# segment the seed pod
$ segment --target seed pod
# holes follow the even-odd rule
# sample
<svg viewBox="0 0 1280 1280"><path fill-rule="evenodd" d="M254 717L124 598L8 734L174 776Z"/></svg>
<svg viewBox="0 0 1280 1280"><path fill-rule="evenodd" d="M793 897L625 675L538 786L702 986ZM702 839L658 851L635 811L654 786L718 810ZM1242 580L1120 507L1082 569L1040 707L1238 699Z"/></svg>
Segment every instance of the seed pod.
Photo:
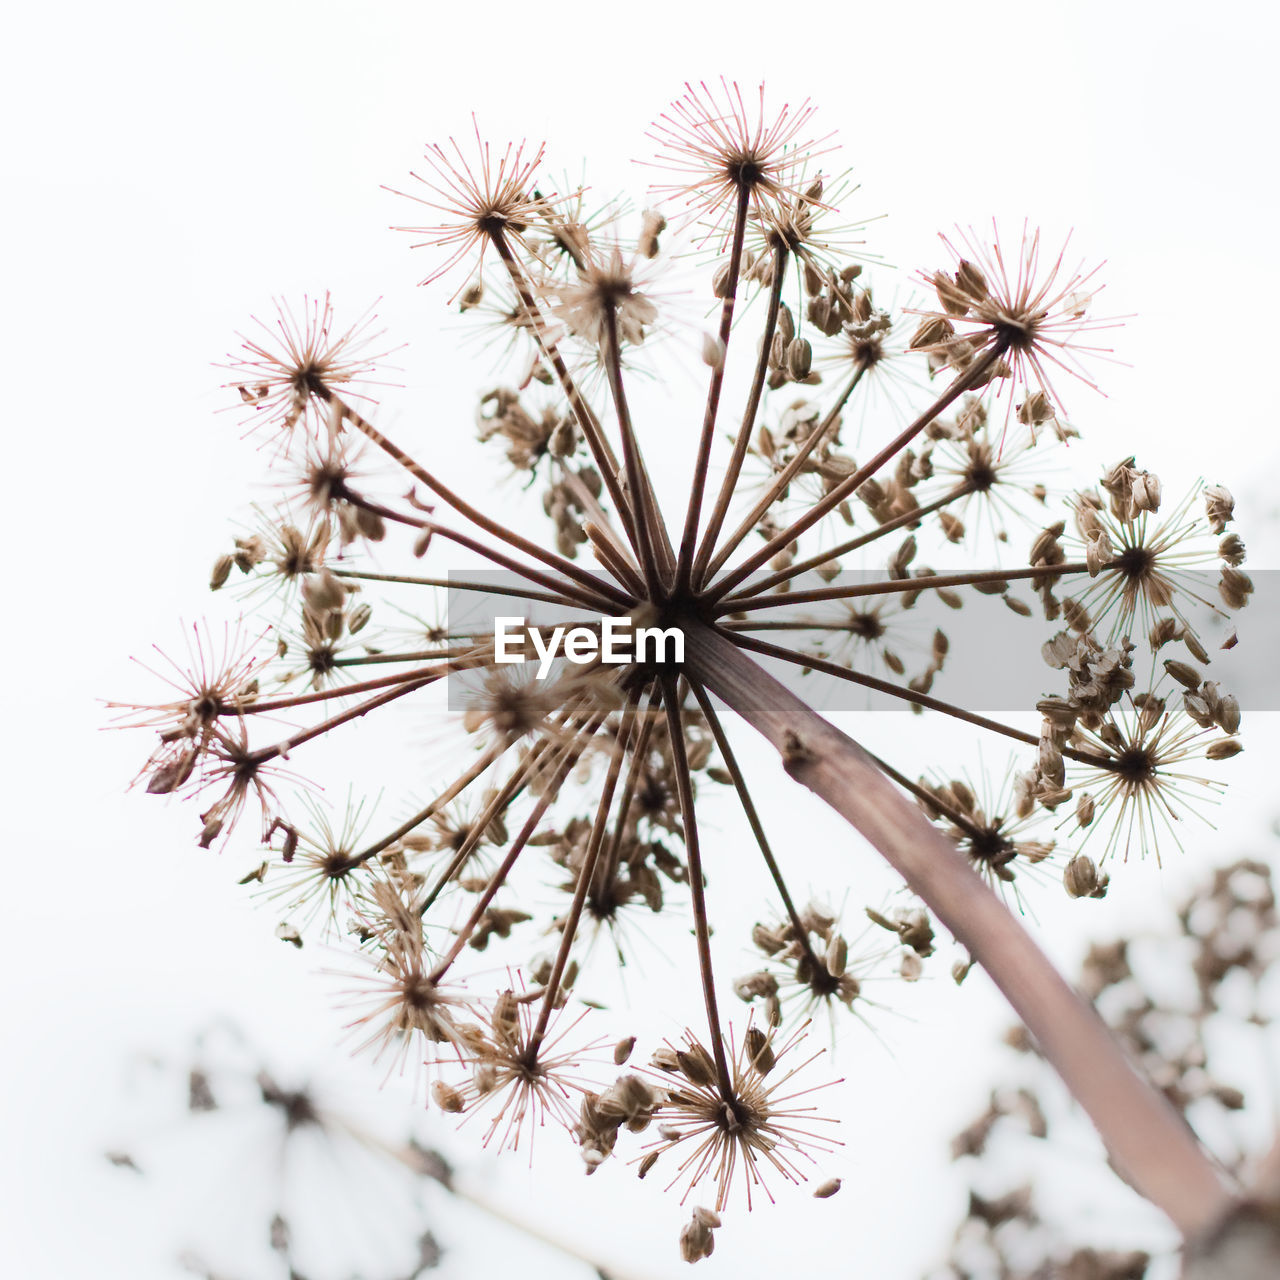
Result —
<svg viewBox="0 0 1280 1280"><path fill-rule="evenodd" d="M905 982L914 982L919 980L923 972L923 963L919 955L914 951L908 950L902 954L899 965L899 975Z"/></svg>
<svg viewBox="0 0 1280 1280"><path fill-rule="evenodd" d="M1043 738L1039 741L1038 758L1039 772L1044 779L1058 787L1062 786L1065 776L1065 769L1062 755L1051 739Z"/></svg>
<svg viewBox="0 0 1280 1280"><path fill-rule="evenodd" d="M577 427L571 418L566 417L561 419L553 430L548 440L548 450L552 457L562 459L569 457L576 450L578 438Z"/></svg>
<svg viewBox="0 0 1280 1280"><path fill-rule="evenodd" d="M978 301L985 299L988 293L988 286L983 272L970 261L962 259L958 264L955 274L956 285L966 294Z"/></svg>
<svg viewBox="0 0 1280 1280"><path fill-rule="evenodd" d="M801 338L795 338L788 345L786 351L786 366L788 374L794 381L801 382L808 377L812 366L812 348L808 340Z"/></svg>
<svg viewBox="0 0 1280 1280"><path fill-rule="evenodd" d="M1090 793L1084 792L1077 798L1076 813L1076 819L1078 827L1085 828L1091 824L1095 815L1095 802Z"/></svg>
<svg viewBox="0 0 1280 1280"><path fill-rule="evenodd" d="M494 1004L492 1016L492 1025L495 1037L509 1045L515 1045L518 1039L519 1029L519 1011L513 991L509 989L500 993Z"/></svg>
<svg viewBox="0 0 1280 1280"><path fill-rule="evenodd" d="M718 371L723 368L725 360L726 350L725 344L715 335L704 333L702 339L701 357L704 364L714 370Z"/></svg>
<svg viewBox="0 0 1280 1280"><path fill-rule="evenodd" d="M1190 653L1200 662L1206 665L1209 661L1209 655L1197 636L1188 628L1184 628L1181 637L1183 643Z"/></svg>
<svg viewBox="0 0 1280 1280"><path fill-rule="evenodd" d="M333 611L341 610L346 601L346 592L340 580L327 568L318 573L305 575L302 584L302 597L307 610L318 617Z"/></svg>
<svg viewBox="0 0 1280 1280"><path fill-rule="evenodd" d="M1171 677L1186 688L1192 690L1198 688L1201 682L1201 675L1191 665L1172 659L1166 659L1163 664L1166 671Z"/></svg>
<svg viewBox="0 0 1280 1280"><path fill-rule="evenodd" d="M731 263L726 261L717 268L712 278L712 291L714 297L724 300L731 296L729 289L731 270Z"/></svg>
<svg viewBox="0 0 1280 1280"><path fill-rule="evenodd" d="M832 977L839 978L846 970L848 949L846 940L841 934L833 934L828 943L824 956L824 964L827 971Z"/></svg>
<svg viewBox="0 0 1280 1280"><path fill-rule="evenodd" d="M1241 713L1238 699L1233 695L1225 695L1220 700L1214 711L1215 720L1221 729L1228 734L1235 734L1239 729L1241 718Z"/></svg>
<svg viewBox="0 0 1280 1280"><path fill-rule="evenodd" d="M1227 738L1212 743L1206 750L1205 754L1207 759L1214 761L1229 759L1243 751L1243 744L1236 738Z"/></svg>
<svg viewBox="0 0 1280 1280"><path fill-rule="evenodd" d="M826 1199L831 1197L838 1193L842 1185L842 1180L839 1178L831 1178L820 1184L813 1192L813 1198Z"/></svg>
<svg viewBox="0 0 1280 1280"><path fill-rule="evenodd" d="M734 982L734 993L745 1002L750 1002L757 998L773 996L778 993L778 983L775 976L764 969L744 976Z"/></svg>
<svg viewBox="0 0 1280 1280"><path fill-rule="evenodd" d="M765 998L764 1009L766 1020L769 1026L775 1029L781 1025L782 1019L782 1011L779 997L775 995Z"/></svg>
<svg viewBox="0 0 1280 1280"><path fill-rule="evenodd" d="M753 926L751 935L753 944L766 954L771 956L775 955L786 946L787 940L785 933L780 930L770 928L762 924L758 923Z"/></svg>
<svg viewBox="0 0 1280 1280"><path fill-rule="evenodd" d="M749 1060L761 1076L767 1075L774 1067L776 1060L769 1037L757 1027L750 1027L746 1034L746 1047Z"/></svg>
<svg viewBox="0 0 1280 1280"><path fill-rule="evenodd" d="M288 922L282 922L276 926L274 933L276 938L289 943L299 949L303 948L303 939L296 926ZM211 838L216 838L216 830Z"/></svg>
<svg viewBox="0 0 1280 1280"><path fill-rule="evenodd" d="M954 327L949 321L941 317L927 317L918 327L909 344L909 349L917 350L936 345L953 336L955 332Z"/></svg>
<svg viewBox="0 0 1280 1280"><path fill-rule="evenodd" d="M1245 561L1245 544L1238 534L1232 533L1223 538L1219 545L1219 553L1221 557L1230 566L1237 567Z"/></svg>
<svg viewBox="0 0 1280 1280"><path fill-rule="evenodd" d="M464 289L459 299L459 312L464 313L478 306L484 298L484 288L482 280L478 278Z"/></svg>
<svg viewBox="0 0 1280 1280"><path fill-rule="evenodd" d="M1206 513L1212 531L1215 535L1223 533L1226 525L1232 520L1234 512L1234 498L1224 486L1206 486L1204 493L1204 498Z"/></svg>
<svg viewBox="0 0 1280 1280"><path fill-rule="evenodd" d="M662 1045L653 1054L650 1061L652 1066L658 1069L674 1073L680 1069L677 1053L674 1049L667 1045Z"/></svg>
<svg viewBox="0 0 1280 1280"><path fill-rule="evenodd" d="M356 507L355 512L355 524L359 533L369 541L381 541L385 538L386 528L382 515L362 507Z"/></svg>
<svg viewBox="0 0 1280 1280"><path fill-rule="evenodd" d="M1009 594L1005 594L1002 598L1007 607L1016 614L1023 617L1029 617L1032 613L1031 607L1024 602Z"/></svg>
<svg viewBox="0 0 1280 1280"><path fill-rule="evenodd" d="M787 304L783 303L779 307L777 322L775 328L775 340L781 339L781 348L785 349L795 336L795 327L792 312Z"/></svg>
<svg viewBox="0 0 1280 1280"><path fill-rule="evenodd" d="M969 300L947 272L938 271L930 278L940 303L948 314L958 316L966 314L969 308Z"/></svg>
<svg viewBox="0 0 1280 1280"><path fill-rule="evenodd" d="M642 215L642 223L638 243L638 253L646 259L653 259L659 253L659 236L666 229L667 221L663 214L655 210L645 210Z"/></svg>
<svg viewBox="0 0 1280 1280"><path fill-rule="evenodd" d="M676 1059L682 1072L690 1082L696 1085L707 1086L715 1084L716 1076L714 1065L700 1046L694 1046L690 1051L676 1050Z"/></svg>
<svg viewBox="0 0 1280 1280"><path fill-rule="evenodd" d="M1220 596L1230 609L1242 609L1247 605L1249 596L1253 590L1253 584L1248 575L1237 569L1228 567L1222 570L1219 586Z"/></svg>
<svg viewBox="0 0 1280 1280"><path fill-rule="evenodd" d="M150 775L147 787L147 794L170 794L189 779L194 768L196 753L194 749L188 749L175 759L162 763Z"/></svg>
<svg viewBox="0 0 1280 1280"><path fill-rule="evenodd" d="M627 1062L634 1048L636 1041L635 1036L630 1036L616 1043L613 1053L613 1060L615 1064L620 1066Z"/></svg>
<svg viewBox="0 0 1280 1280"><path fill-rule="evenodd" d="M1103 535L1088 540L1086 544L1086 568L1090 577L1097 577L1110 561L1112 557L1112 549L1109 539Z"/></svg>
<svg viewBox="0 0 1280 1280"><path fill-rule="evenodd" d="M457 1114L463 1112L465 1104L463 1097L457 1089L442 1081L434 1081L431 1087L432 1098L440 1110L448 1114Z"/></svg>
<svg viewBox="0 0 1280 1280"><path fill-rule="evenodd" d="M1098 887L1098 874L1096 866L1091 858L1083 854L1077 854L1070 860L1064 872L1064 885L1069 896L1075 899L1091 896Z"/></svg>
<svg viewBox="0 0 1280 1280"><path fill-rule="evenodd" d="M350 634L354 635L364 628L371 618L371 606L363 601L354 607L347 616L347 629Z"/></svg>
<svg viewBox="0 0 1280 1280"><path fill-rule="evenodd" d="M1132 483L1132 509L1135 515L1142 512L1156 512L1160 504L1162 489L1159 479L1153 474L1145 471L1136 473Z"/></svg>
<svg viewBox="0 0 1280 1280"><path fill-rule="evenodd" d="M1161 618L1154 623L1149 634L1149 642L1152 649L1157 650L1165 644L1177 639L1179 634L1179 624L1174 618Z"/></svg>
<svg viewBox="0 0 1280 1280"><path fill-rule="evenodd" d="M1035 426L1043 423L1053 417L1053 407L1047 395L1041 390L1035 390L1023 403L1018 406L1017 415L1019 422L1025 425Z"/></svg>
<svg viewBox="0 0 1280 1280"><path fill-rule="evenodd" d="M234 563L234 558L230 555L223 555L216 561L211 573L209 585L210 590L219 590L227 581Z"/></svg>

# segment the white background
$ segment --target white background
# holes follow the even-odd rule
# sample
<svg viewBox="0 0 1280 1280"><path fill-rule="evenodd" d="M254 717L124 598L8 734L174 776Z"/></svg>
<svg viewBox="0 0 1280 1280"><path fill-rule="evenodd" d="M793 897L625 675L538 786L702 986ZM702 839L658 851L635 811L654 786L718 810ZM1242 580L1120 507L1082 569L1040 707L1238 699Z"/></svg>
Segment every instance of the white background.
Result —
<svg viewBox="0 0 1280 1280"><path fill-rule="evenodd" d="M103 698L148 695L126 655L182 646L180 625L206 609L202 580L259 480L212 365L271 298L328 290L349 318L377 298L404 367L383 418L448 456L470 434L471 394L488 376L489 356L452 345L442 289L414 290L429 265L386 226L414 218L381 185L401 186L426 141L466 132L473 109L488 137L549 139L552 167L587 175L598 192L644 188L645 127L690 78L767 79L773 102L812 97L860 183L856 215L888 214L871 229L872 249L905 268L941 262L934 232L961 223L1032 218L1107 263L1107 310L1135 316L1115 341L1125 366L1102 371L1108 400L1082 394L1071 408L1086 436L1080 466L1134 452L1176 492L1201 475L1235 489L1253 567L1271 567L1275 414L1271 392L1276 302L1273 17L1261 4L778 4L488 5L292 3L146 4L29 6L6 21L3 167L7 566L4 683L5 892L0 1077L0 1263L23 1277L172 1277L174 1253L241 1196L240 1173L220 1174L188 1144L188 1165L161 1193L104 1165L101 1151L133 1141L141 1049L174 1051L219 1012L233 1012L287 1069L345 1074L336 1013L316 955L274 942L271 910L253 910L233 881L247 859L196 850L191 811L123 790L148 750L138 735L104 731ZM957 996L942 978L884 1037L845 1037L837 1065L849 1079L842 1196L818 1205L801 1193L726 1230L704 1275L762 1274L785 1265L837 1274L913 1276L941 1251L962 1194L942 1169L946 1138L982 1101L1000 1006L975 983ZM651 1276L674 1274L678 1208L614 1171L589 1183L551 1152L534 1176L517 1159L495 1176L494 1195ZM1095 931L1137 927L1203 863L1251 846L1271 817L1262 716L1215 835L1199 836L1161 873L1151 861L1123 867L1108 903L1039 913L1056 955L1075 956L1082 913ZM438 1222L453 1276L496 1274L513 1247L524 1275L587 1274L465 1215ZM428 1131L486 1180L472 1134ZM814 844L840 838L813 816Z"/></svg>

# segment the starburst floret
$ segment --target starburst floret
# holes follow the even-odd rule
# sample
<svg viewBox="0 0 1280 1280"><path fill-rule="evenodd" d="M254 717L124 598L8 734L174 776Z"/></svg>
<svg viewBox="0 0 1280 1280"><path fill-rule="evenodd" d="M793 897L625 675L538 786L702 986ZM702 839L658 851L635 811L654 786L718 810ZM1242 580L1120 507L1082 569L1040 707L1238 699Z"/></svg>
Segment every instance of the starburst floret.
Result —
<svg viewBox="0 0 1280 1280"><path fill-rule="evenodd" d="M1243 546L1237 559L1232 555L1233 547L1221 548L1193 509L1202 490L1196 485L1164 519L1157 519L1161 490L1157 477L1135 468L1131 457L1109 469L1102 482L1107 500L1093 490L1077 491L1072 500L1075 532L1095 579L1074 597L1096 623L1107 619L1113 636L1131 635L1135 624L1148 631L1162 615L1171 615L1194 637L1195 628L1188 614L1196 608L1221 615L1223 610L1213 598L1213 585L1206 573L1225 554L1237 564L1243 560Z"/></svg>
<svg viewBox="0 0 1280 1280"><path fill-rule="evenodd" d="M449 140L449 148L431 143L424 153L429 172L410 174L430 192L427 196L398 192L443 216L441 221L430 225L396 228L423 237L413 247L434 246L450 251L444 261L419 283L426 286L475 252L476 264L456 295L480 274L487 248L496 243L527 250L526 234L534 222L541 222L549 199L537 190L536 174L543 160L544 146L539 143L527 157L525 143L508 143L496 162L473 117L477 159L473 167L455 138Z"/></svg>
<svg viewBox="0 0 1280 1280"><path fill-rule="evenodd" d="M796 1075L821 1055L820 1051L774 1076L785 1056L795 1053L803 1041L806 1023L779 1046L761 1029L749 1026L731 1060L728 1087L720 1080L711 1054L691 1032L680 1049L668 1044L656 1053L654 1063L663 1073L669 1097L653 1114L661 1136L648 1150L654 1156L687 1151L669 1185L685 1184L682 1204L705 1177L716 1182L715 1211L722 1212L727 1205L735 1178L741 1168L748 1210L756 1187L773 1199L765 1180L770 1167L790 1184L808 1180L804 1164L816 1164L814 1153L827 1154L843 1145L817 1128L836 1120L818 1114L818 1108L805 1100L822 1085L789 1089Z"/></svg>
<svg viewBox="0 0 1280 1280"><path fill-rule="evenodd" d="M920 780L920 802L931 818L940 825L973 866L995 889L1010 886L1018 893L1016 883L1019 873L1042 864L1054 854L1055 840L1035 837L1033 827L1038 816L1034 796L1028 788L1018 786L1012 765L1005 770L1006 784L998 791L983 793L963 779L953 778L941 783Z"/></svg>
<svg viewBox="0 0 1280 1280"><path fill-rule="evenodd" d="M757 102L753 111L738 84L721 79L718 91L701 81L697 86L686 83L686 92L660 118L649 134L663 148L654 163L673 171L674 181L655 187L658 192L685 201L694 216L707 219L713 235L722 230L740 200L745 199L759 222L767 225L794 200L804 195L801 187L804 162L830 149L803 137L815 109L806 101L794 109L785 104L773 119L766 118L763 84L759 86Z"/></svg>
<svg viewBox="0 0 1280 1280"><path fill-rule="evenodd" d="M658 318L658 310L650 296L642 290L635 276L635 260L624 257L619 245L591 245L577 269L575 280L547 284L543 290L553 301L552 310L568 331L596 352L602 347L611 316L620 342L635 346L644 342L648 330Z"/></svg>
<svg viewBox="0 0 1280 1280"><path fill-rule="evenodd" d="M955 264L953 272L920 273L922 280L936 291L940 309L910 308L921 319L911 347L928 354L935 368L949 367L962 375L984 356L996 357L985 379L1010 377L1023 397L1018 419L1033 427L1054 419L1063 407L1053 383L1053 371L1065 372L1097 390L1080 357L1107 354L1109 349L1088 344L1088 334L1117 326L1117 321L1091 318L1090 311L1098 286L1094 279L1100 267L1068 269L1064 264L1067 242L1047 268L1041 261L1040 232L1024 229L1016 260L1010 261L994 222L989 245L972 229L957 229L956 240L940 235Z"/></svg>
<svg viewBox="0 0 1280 1280"><path fill-rule="evenodd" d="M1167 834L1178 848L1182 847L1175 825L1191 814L1207 822L1202 810L1225 785L1188 771L1188 761L1226 759L1242 750L1237 737L1214 736L1224 723L1239 728L1238 708L1232 700L1226 704L1216 685L1209 684L1162 697L1153 692L1126 696L1097 730L1078 728L1071 744L1098 758L1099 763L1074 766L1067 770L1067 783L1089 798L1075 810L1077 825L1089 828L1080 845L1108 818L1112 823L1102 858L1121 852L1125 860L1135 846L1142 854L1152 850L1160 861L1162 836Z"/></svg>
<svg viewBox="0 0 1280 1280"><path fill-rule="evenodd" d="M588 1093L587 1084L573 1073L598 1044L573 1051L564 1050L564 1041L586 1015L585 1010L561 1029L553 1029L548 1021L542 1023L531 997L540 993L520 993L508 988L493 1003L485 1035L473 1048L471 1077L458 1092L458 1110L469 1113L497 1105L483 1140L486 1147L497 1138L497 1150L517 1150L527 1129L530 1137L550 1120L575 1133L579 1113L574 1095Z"/></svg>
<svg viewBox="0 0 1280 1280"><path fill-rule="evenodd" d="M412 1054L426 1050L438 1054L442 1045L461 1061L481 1043L483 1036L477 1024L463 1019L470 1010L469 1000L458 990L441 985L432 974L421 938L421 923L391 886L376 901L381 914L367 914L371 935L379 940L372 974L364 975L365 987L352 993L354 1000L371 1006L348 1026L368 1032L356 1049L374 1048L376 1058L391 1053L391 1068L404 1064Z"/></svg>
<svg viewBox="0 0 1280 1280"><path fill-rule="evenodd" d="M314 428L322 424L326 415L322 402L330 391L341 389L345 395L370 400L357 389L387 352L368 354L382 331L369 332L375 317L371 309L349 327L337 333L329 293L323 299L304 297L300 317L284 302L277 300L274 325L255 320L261 334L242 335L242 354L229 356L225 367L235 375L226 385L236 389L244 403L252 407L255 417L284 431L285 451L294 428L311 416Z"/></svg>
<svg viewBox="0 0 1280 1280"><path fill-rule="evenodd" d="M265 660L253 654L254 642L246 640L239 626L225 629L220 646L211 634L208 625L195 624L187 641L188 665L184 668L156 647L156 652L173 670L177 679L139 663L165 682L178 696L169 701L156 704L107 703L134 714L126 720L128 727L155 727L159 730L162 745L185 743L198 752L209 746L222 716L233 715L254 701Z"/></svg>

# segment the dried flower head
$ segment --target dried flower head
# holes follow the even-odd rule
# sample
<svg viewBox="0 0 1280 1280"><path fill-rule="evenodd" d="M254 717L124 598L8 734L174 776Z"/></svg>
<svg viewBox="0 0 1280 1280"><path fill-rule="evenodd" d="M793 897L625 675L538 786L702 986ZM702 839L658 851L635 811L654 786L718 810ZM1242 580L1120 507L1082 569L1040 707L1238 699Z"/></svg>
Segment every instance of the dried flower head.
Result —
<svg viewBox="0 0 1280 1280"><path fill-rule="evenodd" d="M370 330L376 318L371 309L345 329L337 330L329 293L322 300L305 296L298 315L283 301L277 301L274 325L255 320L260 334L241 335L242 347L240 355L230 355L224 367L234 375L226 385L236 389L242 402L251 408L253 429L280 430L281 452L287 451L294 428L309 419L313 431L328 417L320 401L327 392L340 391L360 401L372 402L359 390L387 353L369 354L383 332Z"/></svg>
<svg viewBox="0 0 1280 1280"><path fill-rule="evenodd" d="M775 1075L786 1055L794 1053L803 1040L803 1027L777 1047L771 1035L749 1026L741 1042L726 1060L722 1052L715 1056L690 1032L680 1048L667 1044L654 1058L667 1081L667 1099L653 1114L661 1136L648 1149L660 1157L673 1153L680 1162L670 1185L685 1185L682 1203L706 1177L715 1182L717 1214L726 1209L736 1177L742 1177L747 1208L751 1208L753 1188L773 1199L766 1181L771 1169L789 1183L807 1181L805 1166L815 1164L815 1153L827 1154L842 1145L824 1134L821 1126L834 1122L807 1101L814 1089L789 1087L795 1076L819 1056L821 1051Z"/></svg>
<svg viewBox="0 0 1280 1280"><path fill-rule="evenodd" d="M955 239L939 236L954 262L953 272L920 273L922 281L933 288L939 303L938 309L912 309L921 319L911 346L930 355L935 364L961 373L981 368L979 386L993 378L1010 378L1023 398L1018 420L1033 428L1062 413L1062 402L1053 385L1053 370L1068 374L1097 389L1080 358L1108 354L1110 350L1088 344L1088 336L1118 323L1089 315L1099 285L1094 281L1099 268L1065 267L1066 241L1051 264L1042 266L1039 230L1023 229L1020 247L1011 260L994 222L989 244L972 229L957 229Z"/></svg>
<svg viewBox="0 0 1280 1280"><path fill-rule="evenodd" d="M706 220L714 232L719 232L731 221L735 205L745 205L762 225L772 225L796 199L803 199L803 166L822 151L804 134L815 111L806 100L797 109L785 104L774 117L766 117L764 84L760 84L753 110L739 85L721 79L718 90L704 83L685 85L685 92L660 118L649 134L661 149L654 163L672 172L674 179L655 188L662 195L684 201L694 214Z"/></svg>
<svg viewBox="0 0 1280 1280"><path fill-rule="evenodd" d="M216 794L201 816L201 844L223 837L250 797L259 800L277 867L256 871L321 904L370 969L362 1042L399 1062L432 1060L437 1105L461 1116L490 1109L489 1140L511 1146L549 1115L570 1129L590 1170L609 1157L621 1131L659 1126L639 1173L662 1161L687 1190L714 1179L716 1204L686 1227L684 1256L702 1258L739 1174L750 1202L770 1171L793 1183L833 1140L790 1066L800 1034L776 1041L784 1000L858 1018L869 965L895 955L898 979L913 983L943 928L1002 985L1029 1025L1106 1058L1096 1025L1060 983L1008 972L1010 954L1041 964L1034 949L1004 946L1017 923L989 891L1048 858L1051 845L1023 825L1068 803L1088 834L1115 818L1107 849L1158 846L1193 753L1218 761L1238 750L1239 705L1176 653L1207 658L1172 596L1188 507L1157 529L1160 482L1126 461L1073 509L1085 547L1076 559L1066 518L1045 520L1025 558L1007 553L1010 520L1050 495L1026 473L1045 442L1072 437L1048 378L1086 352L1092 275L1041 262L1038 234L1026 233L1015 261L961 234L953 271L928 278L938 297L901 360L940 382L867 401L902 311L834 232L842 184L818 173L808 103L770 115L727 82L689 89L654 128L673 195L710 230L699 265L719 319L687 352L706 387L685 427L654 435L653 414L680 427L674 377L639 397L625 357L664 322L662 212L642 211L635 242L538 181L541 151L432 148L418 201L437 212L420 234L442 257L427 279L467 262L459 310L475 320L492 299L520 338L517 367L480 398L479 433L533 492L452 480L449 431L433 431L421 451L375 426L347 393L361 366L351 331L334 340L327 300L302 327L280 320L283 351L251 346L247 396L273 412L283 441L308 416L307 454L272 528L241 540L215 565L215 587L239 572L287 583L260 668L232 661L143 716L162 739L148 765L150 791ZM734 746L738 715L769 738L785 772L827 798L885 853L920 901L868 914L879 949L868 959L829 910L797 907L795 832L771 832ZM630 1072L606 1086L581 1079L552 1022L578 993L629 956L628 915L670 953L690 934L685 1041L658 1050L659 1084ZM1034 760L995 801L947 769L868 756L775 673L822 673L861 700L867 691L1030 747ZM926 600L954 610L999 595L1003 627L1039 650L1066 688L1039 701L1039 735L949 700L958 647L967 643L989 668L988 627L928 627L914 656L889 631ZM415 795L394 820L327 833L299 820L275 770L303 759ZM739 889L757 859L776 907L751 937L766 959L736 990L765 1013L737 1045L725 1034L720 1001L721 894ZM1219 544L1218 609L1248 603L1243 542L1229 534ZM1019 385L1018 430L1003 448L990 425L992 389L1012 376ZM716 792L738 805L742 837L703 844ZM426 784L399 742L434 741L445 775ZM1106 874L1076 858L1067 867L1070 892L1095 898ZM1046 644L1030 636L1028 589L1064 628ZM1207 522L1221 536L1234 509L1229 492L1205 490ZM396 480L382 485L356 458L355 442L384 457ZM299 947L315 925L305 903L278 936ZM926 566L927 548L969 558L942 572ZM855 455L840 429L863 413ZM852 659L859 645L875 653L875 671ZM1148 635L1127 634L1149 607ZM447 586L450 615L432 612Z"/></svg>
<svg viewBox="0 0 1280 1280"><path fill-rule="evenodd" d="M406 192L399 193L433 211L441 220L433 224L396 228L421 237L413 247L439 247L447 252L445 259L420 282L425 285L439 278L475 252L475 265L454 298L481 272L486 249L493 244L499 251L526 248L525 238L532 225L540 221L548 199L537 191L536 177L545 151L540 143L527 157L525 144L508 143L496 161L473 116L476 156L473 164L456 140L450 138L448 148L437 143L428 145L424 156L428 172L410 174L430 193L424 196Z"/></svg>

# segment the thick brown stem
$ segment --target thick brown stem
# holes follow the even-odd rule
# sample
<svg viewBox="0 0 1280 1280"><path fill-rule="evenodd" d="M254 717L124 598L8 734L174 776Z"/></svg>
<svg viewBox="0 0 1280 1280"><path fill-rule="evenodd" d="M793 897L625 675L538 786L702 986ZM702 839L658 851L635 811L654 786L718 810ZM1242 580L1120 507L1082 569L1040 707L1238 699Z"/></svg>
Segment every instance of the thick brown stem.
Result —
<svg viewBox="0 0 1280 1280"><path fill-rule="evenodd" d="M685 627L687 671L775 745L789 774L823 798L874 845L997 984L1098 1130L1116 1164L1139 1192L1168 1215L1185 1237L1197 1236L1224 1216L1231 1196L1189 1130L1160 1094L1136 1072L1093 1009L1074 992L1010 912L944 836L896 788L853 740L830 724L756 664L723 633L693 621Z"/></svg>

